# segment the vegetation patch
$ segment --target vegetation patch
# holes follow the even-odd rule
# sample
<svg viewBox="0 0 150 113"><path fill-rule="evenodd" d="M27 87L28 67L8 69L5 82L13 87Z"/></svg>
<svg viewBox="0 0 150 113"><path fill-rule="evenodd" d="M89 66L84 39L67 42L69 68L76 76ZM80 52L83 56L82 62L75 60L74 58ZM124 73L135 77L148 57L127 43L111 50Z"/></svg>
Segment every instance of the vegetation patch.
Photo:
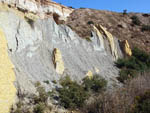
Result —
<svg viewBox="0 0 150 113"><path fill-rule="evenodd" d="M150 90L149 90L147 91L146 91L144 95L138 96L136 96L135 100L136 98L136 102L134 106L135 106L133 112L134 113L150 113Z"/></svg>
<svg viewBox="0 0 150 113"><path fill-rule="evenodd" d="M92 21L88 21L87 24L89 25L93 24L94 26L94 22Z"/></svg>
<svg viewBox="0 0 150 113"><path fill-rule="evenodd" d="M85 90L87 91L98 92L102 91L106 88L107 84L107 81L103 78L98 75L95 75L90 79L87 77L83 79L83 85Z"/></svg>
<svg viewBox="0 0 150 113"><path fill-rule="evenodd" d="M135 15L131 17L132 21L132 23L135 25L139 25L137 26L141 25L141 23L140 19L136 16Z"/></svg>
<svg viewBox="0 0 150 113"><path fill-rule="evenodd" d="M76 81L72 81L69 77L70 76L67 76L63 79L60 81L60 83L62 86L63 87L58 90L59 95L60 99L60 101L61 105L62 105L66 108L78 108L83 107L84 103L85 105L85 99L86 101L91 94L91 92L93 93L103 91L103 89L105 89L107 84L106 80L100 77L98 76L100 75L94 75L92 79L90 79L87 77L83 79L83 83L82 84L78 84Z"/></svg>
<svg viewBox="0 0 150 113"><path fill-rule="evenodd" d="M84 38L87 40L85 41L92 42L91 38L89 37Z"/></svg>
<svg viewBox="0 0 150 113"><path fill-rule="evenodd" d="M70 76L66 76L63 80L60 81L62 82L60 82L62 86L63 87L58 90L61 104L62 105L66 108L73 108L82 107L85 101L88 97L88 95L86 91L84 90L83 86L78 84L77 82L73 81L68 77Z"/></svg>
<svg viewBox="0 0 150 113"><path fill-rule="evenodd" d="M109 92L109 91L98 94L100 95L93 96L94 99L89 103L84 106L81 110L82 112L80 113L150 113L150 77L148 72L146 75L142 75L135 78L130 81L122 87L120 88Z"/></svg>
<svg viewBox="0 0 150 113"><path fill-rule="evenodd" d="M141 31L150 31L150 25L142 25Z"/></svg>
<svg viewBox="0 0 150 113"><path fill-rule="evenodd" d="M137 48L134 48L132 51L133 55L131 57L120 59L117 60L116 65L117 67L121 69L120 74L120 76L118 78L119 81L122 82L123 82L127 80L135 77L140 73L142 73L149 70L150 68L150 54L148 54L145 52Z"/></svg>

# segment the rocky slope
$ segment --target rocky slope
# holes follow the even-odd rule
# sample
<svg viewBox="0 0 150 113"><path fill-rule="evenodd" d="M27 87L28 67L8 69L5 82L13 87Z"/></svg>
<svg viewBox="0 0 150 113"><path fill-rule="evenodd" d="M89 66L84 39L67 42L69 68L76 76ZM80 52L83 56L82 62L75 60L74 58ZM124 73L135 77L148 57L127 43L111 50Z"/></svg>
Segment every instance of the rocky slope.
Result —
<svg viewBox="0 0 150 113"><path fill-rule="evenodd" d="M66 23L69 26L81 37L86 38L86 37L90 37L92 28L90 24L87 24L91 22L95 24L100 24L107 28L107 30L113 34L115 36L121 41L128 40L128 41L131 46L132 47L136 47L134 46L141 48L146 51L150 52L150 32L148 31L141 31L141 29L143 26L144 25L149 25L150 27L150 14L140 13L131 13L125 14L121 13L117 13L109 11L103 11L91 9L86 9L81 8L83 9L78 9L73 11L69 17ZM137 16L141 23L142 24L138 25L133 24L131 17L134 17L132 16Z"/></svg>
<svg viewBox="0 0 150 113"><path fill-rule="evenodd" d="M95 74L102 76L108 81L108 88L110 89L121 84L115 79L118 75L119 69L114 66L114 61L116 61L119 57L123 57L123 55L117 38L109 32L100 24L95 25L91 25L91 34L90 38L86 40L82 37L77 34L69 27L65 25L57 25L51 16L44 18L39 15L39 13L36 13L29 8L30 11L24 12L24 8L28 8L17 4L17 5L21 6L21 10L14 6L12 7L13 2L9 0L10 3L4 2L0 3L0 54L1 52L0 61L0 79L0 88L2 93L0 93L0 113L9 113L11 106L15 101L17 96L17 92L27 94L36 93L35 84L38 80L45 87L47 91L59 86L59 84L55 84L51 81L59 81L59 79L67 75L69 75L73 80L77 80L78 82L87 76L91 77ZM129 46L126 40L124 44L124 49L125 55L131 55L132 53ZM43 8L42 14L47 15ZM49 81L49 84L46 84L42 81ZM27 3L32 1L26 1ZM52 5L48 5L49 8ZM63 17L66 18L66 16Z"/></svg>

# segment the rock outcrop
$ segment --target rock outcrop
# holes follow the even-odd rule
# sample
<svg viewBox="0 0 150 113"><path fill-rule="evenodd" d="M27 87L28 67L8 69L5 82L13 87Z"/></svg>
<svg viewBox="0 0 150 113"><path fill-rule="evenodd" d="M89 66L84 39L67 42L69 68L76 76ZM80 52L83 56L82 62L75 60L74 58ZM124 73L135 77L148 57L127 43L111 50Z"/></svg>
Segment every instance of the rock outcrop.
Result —
<svg viewBox="0 0 150 113"><path fill-rule="evenodd" d="M110 32L107 31L106 28L105 28L100 25L96 25L95 27L94 25L94 29L99 37L100 37L100 41L102 42L103 50L104 48L104 40L108 40L109 47L111 52L112 56L114 56L114 60L118 59L119 57L119 55L117 47L118 46L116 42L115 43L115 39ZM106 46L105 47L106 49Z"/></svg>
<svg viewBox="0 0 150 113"><path fill-rule="evenodd" d="M14 85L15 78L15 74L13 68L14 70L14 65L12 64L10 59L8 55L7 48L7 42L5 36L5 35L2 29L0 29L0 113L9 113L10 109L12 105L15 101L16 93L16 89Z"/></svg>
<svg viewBox="0 0 150 113"><path fill-rule="evenodd" d="M0 0L1 3L9 5L9 7L13 7L16 8L21 11L25 13L29 13L29 12L39 15L40 18L46 18L48 14L49 15L51 13L57 13L60 17L60 19L65 20L66 20L67 16L71 15L69 14L72 13L73 9L59 4L55 2L46 0L45 1L44 3L38 2L36 1L38 0Z"/></svg>
<svg viewBox="0 0 150 113"><path fill-rule="evenodd" d="M125 54L125 55L130 56L132 56L132 51L127 40L126 40L124 41L123 42L123 50Z"/></svg>
<svg viewBox="0 0 150 113"><path fill-rule="evenodd" d="M65 67L64 69L64 64L60 50L57 48L55 48L53 52L53 57L54 59L53 60L55 67L57 73L61 75L63 74Z"/></svg>

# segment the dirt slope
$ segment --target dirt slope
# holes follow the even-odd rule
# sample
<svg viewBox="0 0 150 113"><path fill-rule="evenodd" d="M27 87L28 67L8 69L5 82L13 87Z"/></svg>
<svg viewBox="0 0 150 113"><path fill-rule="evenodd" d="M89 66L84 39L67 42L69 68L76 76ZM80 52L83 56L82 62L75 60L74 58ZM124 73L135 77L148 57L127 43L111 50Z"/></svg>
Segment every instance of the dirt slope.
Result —
<svg viewBox="0 0 150 113"><path fill-rule="evenodd" d="M90 36L91 34L92 28L90 24L87 23L91 21L95 24L100 24L105 27L106 27L108 31L121 40L121 41L127 39L132 48L133 47L135 46L141 48L146 51L149 51L150 53L150 31L146 31L142 32L141 29L143 25L150 25L150 14L134 13L129 13L126 15L121 14L123 13L118 13L107 11L103 11L91 9L76 9L78 10L74 10L72 14L69 17L66 23L69 26L75 31L80 35L78 36L80 36L85 38ZM139 26L132 23L132 21L131 17L136 15L138 17L141 22L141 26L140 24Z"/></svg>

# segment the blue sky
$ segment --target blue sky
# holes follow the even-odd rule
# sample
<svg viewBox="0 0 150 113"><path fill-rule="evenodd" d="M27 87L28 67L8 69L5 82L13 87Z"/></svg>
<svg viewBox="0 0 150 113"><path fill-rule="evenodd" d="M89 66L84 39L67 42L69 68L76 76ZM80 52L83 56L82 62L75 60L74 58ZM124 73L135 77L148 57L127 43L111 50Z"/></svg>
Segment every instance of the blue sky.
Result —
<svg viewBox="0 0 150 113"><path fill-rule="evenodd" d="M107 10L121 12L125 9L127 9L127 11L132 12L141 12L150 13L150 0L53 0L55 1L62 4L67 6L71 6L75 8L85 7L86 8L90 8L103 10Z"/></svg>

